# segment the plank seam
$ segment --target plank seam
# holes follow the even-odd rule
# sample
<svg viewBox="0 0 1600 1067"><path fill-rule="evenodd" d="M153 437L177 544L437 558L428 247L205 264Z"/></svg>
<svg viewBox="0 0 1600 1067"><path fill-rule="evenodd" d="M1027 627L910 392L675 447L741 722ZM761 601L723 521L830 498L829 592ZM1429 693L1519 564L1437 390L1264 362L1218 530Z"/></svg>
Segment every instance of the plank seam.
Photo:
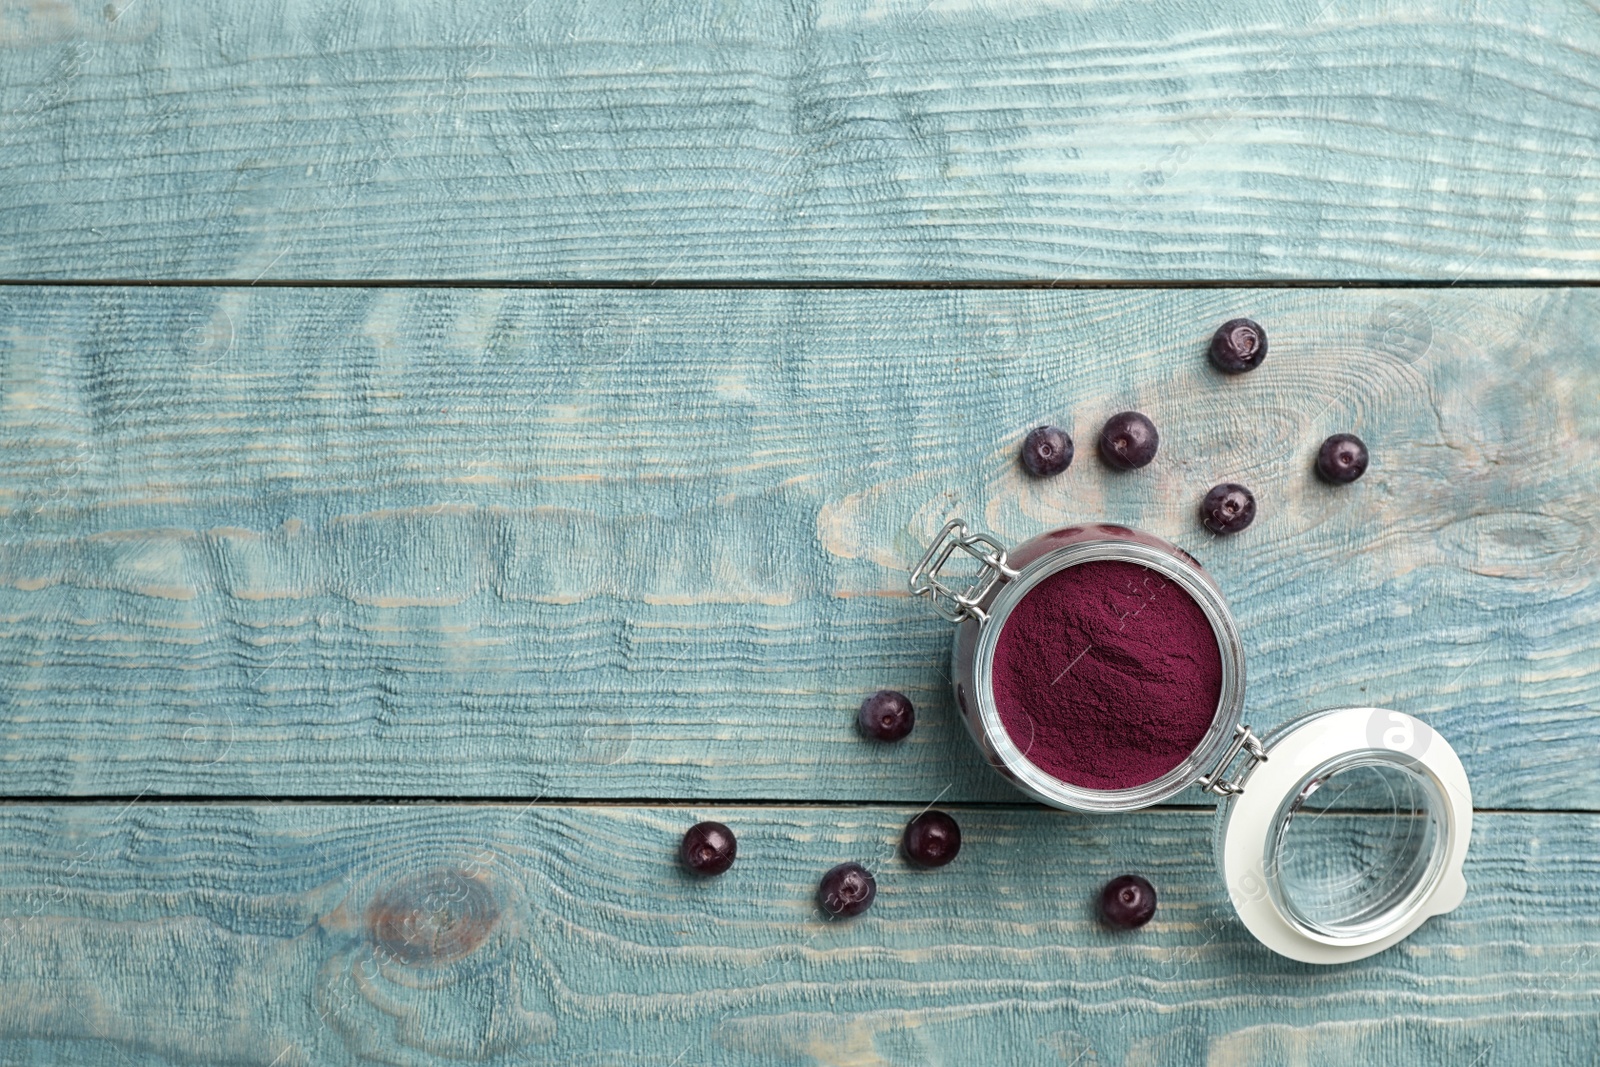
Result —
<svg viewBox="0 0 1600 1067"><path fill-rule="evenodd" d="M1551 289L1600 287L1599 279L1251 279L1206 281L1089 279L1070 281L1042 279L989 280L829 279L814 280L756 279L384 279L261 279L253 281L234 279L126 279L122 278L56 279L0 278L0 286L77 288L438 289L615 290L731 290L770 291L893 290L915 291L1116 290L1345 289L1366 290L1411 289Z"/></svg>

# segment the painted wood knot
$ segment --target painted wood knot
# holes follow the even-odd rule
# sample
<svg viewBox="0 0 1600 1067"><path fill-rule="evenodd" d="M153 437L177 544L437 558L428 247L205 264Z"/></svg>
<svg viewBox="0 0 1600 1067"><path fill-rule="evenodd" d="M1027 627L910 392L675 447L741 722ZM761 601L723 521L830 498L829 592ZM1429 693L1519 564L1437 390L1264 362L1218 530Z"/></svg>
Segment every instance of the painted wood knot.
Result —
<svg viewBox="0 0 1600 1067"><path fill-rule="evenodd" d="M484 944L500 918L500 908L490 887L482 878L455 868L440 868L408 877L379 895L369 907L367 918L370 935L379 952L394 961L411 966L429 966L452 962L468 955Z"/></svg>

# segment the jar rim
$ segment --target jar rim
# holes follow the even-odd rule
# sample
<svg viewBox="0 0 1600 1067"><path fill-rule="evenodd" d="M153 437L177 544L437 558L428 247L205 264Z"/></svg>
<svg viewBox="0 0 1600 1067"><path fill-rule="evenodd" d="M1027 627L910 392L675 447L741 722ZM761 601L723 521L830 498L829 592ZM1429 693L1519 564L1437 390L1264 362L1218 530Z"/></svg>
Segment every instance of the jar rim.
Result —
<svg viewBox="0 0 1600 1067"><path fill-rule="evenodd" d="M1131 811L1151 805L1185 790L1212 771L1233 737L1243 713L1245 666L1242 639L1230 610L1216 587L1193 565L1172 552L1139 542L1106 538L1080 541L1047 552L1021 569L1017 577L1001 586L990 604L976 644L973 681L984 745L1023 791L1054 807L1095 812ZM1012 610L1043 580L1070 568L1093 561L1132 562L1154 570L1175 583L1201 608L1216 638L1221 666L1221 686L1212 721L1199 743L1177 766L1152 781L1124 789L1102 790L1071 785L1037 766L1019 749L1002 722L993 690L993 662L1000 634Z"/></svg>

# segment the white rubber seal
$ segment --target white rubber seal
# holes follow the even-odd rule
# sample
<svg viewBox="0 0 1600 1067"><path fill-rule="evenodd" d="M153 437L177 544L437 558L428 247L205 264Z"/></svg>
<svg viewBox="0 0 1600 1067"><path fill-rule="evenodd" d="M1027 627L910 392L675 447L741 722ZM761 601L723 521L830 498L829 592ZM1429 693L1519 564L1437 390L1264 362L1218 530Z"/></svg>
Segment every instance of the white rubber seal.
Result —
<svg viewBox="0 0 1600 1067"><path fill-rule="evenodd" d="M1400 712L1378 708L1338 708L1305 716L1266 741L1267 760L1254 765L1243 777L1244 792L1223 802L1218 859L1231 900L1243 924L1267 947L1284 956L1313 964L1334 964L1363 959L1404 940L1430 917L1454 910L1467 890L1462 868L1471 833L1472 809L1469 784L1459 758L1444 740L1418 719ZM1300 792L1315 771L1342 755L1374 753L1432 779L1442 797L1441 827L1443 856L1429 887L1390 920L1352 936L1336 936L1309 929L1286 913L1272 891L1266 870L1268 838L1276 835L1285 803Z"/></svg>

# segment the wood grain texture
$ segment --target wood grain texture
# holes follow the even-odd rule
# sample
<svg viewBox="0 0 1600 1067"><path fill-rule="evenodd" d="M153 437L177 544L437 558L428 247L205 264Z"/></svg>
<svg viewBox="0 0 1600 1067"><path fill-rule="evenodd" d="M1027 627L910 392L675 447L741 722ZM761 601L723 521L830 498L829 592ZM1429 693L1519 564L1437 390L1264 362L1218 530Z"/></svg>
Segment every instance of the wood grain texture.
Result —
<svg viewBox="0 0 1600 1067"><path fill-rule="evenodd" d="M459 5L418 0L165 4L152 0L23 0L0 15L0 277L43 278L1068 278L1595 278L1600 260L1600 18L1584 0L1529 5L1509 0L1258 0L1221 7L1112 0L844 0L556 5L509 0Z"/></svg>
<svg viewBox="0 0 1600 1067"><path fill-rule="evenodd" d="M1600 802L1591 760L1599 735L1600 291L606 292L16 288L0 310L0 757L9 794L387 795L925 800L1014 797L984 766L953 713L945 679L950 629L904 591L907 569L947 516L964 515L1010 542L1082 518L1127 522L1184 544L1217 575L1247 636L1247 720L1262 729L1316 706L1374 703L1421 715L1462 752L1481 806L1590 808ZM1138 475L1108 472L1089 448L1103 417L1135 406L1161 426L1163 453ZM1266 365L1238 379L1212 372L1202 354L1213 326L1239 312L1258 316L1273 337ZM852 726L855 704L881 686L906 690L921 708L918 731L897 747L864 743ZM1206 487L1233 478L1254 486L1262 511L1245 535L1212 540L1194 520ZM1021 436L1047 419L1077 435L1082 458L1059 480L1031 481L1014 460ZM1313 479L1310 460L1325 434L1361 433L1376 457L1361 483L1333 490Z"/></svg>
<svg viewBox="0 0 1600 1067"><path fill-rule="evenodd" d="M508 1063L617 1064L968 1064L979 1048L997 1063L1130 1065L1461 1064L1534 1066L1587 1063L1600 1040L1600 920L1590 905L1600 887L1596 815L1484 814L1467 865L1468 899L1397 947L1356 965L1316 968L1270 955L1236 921L1209 859L1209 816L1188 810L1094 819L1035 809L956 810L965 834L961 856L942 871L910 870L894 849L909 808L139 806L0 808L0 1056L6 1063L271 1065ZM1109 932L1093 918L1091 899L1105 879L1133 868L1156 882L1161 902L1155 921L1134 935ZM728 822L740 836L739 862L723 877L699 883L679 873L673 853L683 829L705 816ZM812 901L820 872L845 859L868 863L879 879L876 905L856 921L828 922Z"/></svg>

